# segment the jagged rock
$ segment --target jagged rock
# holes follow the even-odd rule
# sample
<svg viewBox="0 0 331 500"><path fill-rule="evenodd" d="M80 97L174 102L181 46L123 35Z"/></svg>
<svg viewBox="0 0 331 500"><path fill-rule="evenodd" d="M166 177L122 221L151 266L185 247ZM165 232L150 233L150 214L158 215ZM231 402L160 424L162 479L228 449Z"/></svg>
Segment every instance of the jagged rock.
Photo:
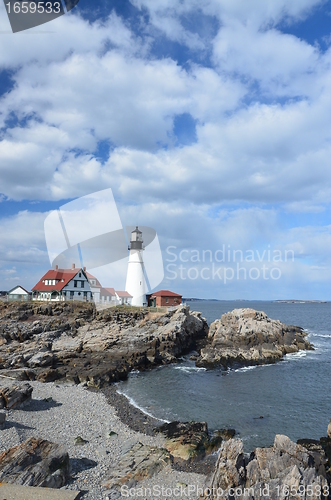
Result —
<svg viewBox="0 0 331 500"><path fill-rule="evenodd" d="M211 490L210 499L236 500L243 499L247 500L260 499L267 497L274 500L288 498L292 490L292 498L300 498L299 492L307 491L308 484L312 494L301 496L303 498L321 499L320 491L328 488L328 482L326 476L326 467L327 459L321 446L311 450L299 444L293 442L286 436L276 434L273 447L267 448L256 448L249 458L244 457L242 440L234 439L223 442L217 462L215 472L208 480L205 486Z"/></svg>
<svg viewBox="0 0 331 500"><path fill-rule="evenodd" d="M111 488L128 484L131 486L144 479L152 477L168 464L172 463L171 456L167 450L160 448L152 447L138 442L123 454L119 462L115 467L111 469L111 473L109 479L102 485L106 488Z"/></svg>
<svg viewBox="0 0 331 500"><path fill-rule="evenodd" d="M62 446L40 439L30 438L24 442L0 454L0 482L15 484L26 486L36 486L50 488L60 488L65 485L69 475L69 458L68 454Z"/></svg>
<svg viewBox="0 0 331 500"><path fill-rule="evenodd" d="M155 429L156 432L164 434L166 438L164 446L171 454L174 458L187 461L201 458L207 454L212 453L220 447L223 440L228 439L233 437L236 432L232 429L228 430L216 431L210 439L206 422L181 422L175 421L163 424Z"/></svg>
<svg viewBox="0 0 331 500"><path fill-rule="evenodd" d="M3 429L5 425L6 416L6 412L2 410L0 410L0 429Z"/></svg>
<svg viewBox="0 0 331 500"><path fill-rule="evenodd" d="M9 409L16 408L30 401L33 389L31 385L27 383L19 385L13 385L13 384L5 386L0 387L0 397L4 399L5 405Z"/></svg>
<svg viewBox="0 0 331 500"><path fill-rule="evenodd" d="M47 381L65 377L69 380L86 382L90 387L97 387L125 379L132 369L143 369L156 365L175 362L179 356L195 348L200 339L206 338L208 329L206 320L202 318L200 313L190 312L188 307L184 306L167 313L150 313L148 309L139 311L129 308L110 308L97 313L93 305L81 303L66 303L42 305L30 303L31 320L20 321L16 303L7 303L0 311L0 338L7 343L0 343L0 367L10 375L11 370L21 370L22 377L28 377L26 373L28 367L33 369L35 379Z"/></svg>
<svg viewBox="0 0 331 500"><path fill-rule="evenodd" d="M300 327L286 325L277 320L270 319L265 313L248 308L244 309L237 309L223 315L220 319L213 322L210 326L208 337L208 343L201 351L201 355L195 363L199 366L213 367L219 365L226 367L234 363L243 364L260 364L274 362L281 359L284 354L296 352L302 349L312 349L311 344L305 339L306 335Z"/></svg>
<svg viewBox="0 0 331 500"><path fill-rule="evenodd" d="M40 352L32 356L27 362L30 368L41 367L49 366L52 365L54 357L52 353L47 351L45 352Z"/></svg>

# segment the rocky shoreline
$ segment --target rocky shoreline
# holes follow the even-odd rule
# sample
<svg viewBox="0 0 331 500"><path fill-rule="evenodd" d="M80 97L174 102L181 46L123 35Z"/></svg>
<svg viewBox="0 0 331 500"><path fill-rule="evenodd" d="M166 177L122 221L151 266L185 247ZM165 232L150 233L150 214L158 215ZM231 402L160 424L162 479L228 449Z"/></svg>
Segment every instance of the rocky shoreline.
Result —
<svg viewBox="0 0 331 500"><path fill-rule="evenodd" d="M263 498L262 488L271 487L270 498L284 498L278 492L289 483L297 488L306 488L309 482L325 491L330 485L331 436L318 441L302 440L297 444L285 436L276 436L273 448L256 448L249 456L244 453L242 442L231 429L215 431L211 436L204 422L179 422L163 423L136 408L122 395L117 392L115 382L126 378L132 369L149 369L161 364L174 363L181 355L194 351L196 364L205 367L258 364L280 361L285 354L313 348L301 328L285 325L251 309L238 309L224 315L208 328L206 320L185 306L165 313L151 313L147 310L116 308L98 312L89 304L1 304L0 312L0 407L0 471L0 481L77 490L82 492L81 498L88 500L114 500L121 497L122 488L140 489L136 496L173 498L168 494L160 495L159 487L178 492L192 485L191 498L200 498L203 491L209 491L207 497L237 500ZM239 488L251 489L248 497L239 493ZM28 470L22 467L29 455ZM322 499L316 492L310 498Z"/></svg>

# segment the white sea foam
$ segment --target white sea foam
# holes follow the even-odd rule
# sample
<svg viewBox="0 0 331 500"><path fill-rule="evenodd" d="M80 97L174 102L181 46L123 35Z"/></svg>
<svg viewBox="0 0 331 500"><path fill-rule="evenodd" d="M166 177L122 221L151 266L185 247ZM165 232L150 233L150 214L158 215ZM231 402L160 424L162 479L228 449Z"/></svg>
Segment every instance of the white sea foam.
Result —
<svg viewBox="0 0 331 500"><path fill-rule="evenodd" d="M247 366L239 368L234 370L236 372L244 372L254 369L258 367L257 365L252 365L254 366Z"/></svg>
<svg viewBox="0 0 331 500"><path fill-rule="evenodd" d="M128 400L130 404L139 410L143 413L150 417L163 422L166 423L170 423L170 421L168 420L163 419L155 417L155 416L150 413L144 408L140 406L136 403L134 399L127 395L123 392L121 390L117 389L117 393L123 396Z"/></svg>
<svg viewBox="0 0 331 500"><path fill-rule="evenodd" d="M285 355L285 357L291 359L295 359L299 358L306 357L306 351L299 351L295 353L289 353Z"/></svg>
<svg viewBox="0 0 331 500"><path fill-rule="evenodd" d="M189 366L175 366L174 369L182 371L186 373L199 372L203 371L203 372L207 370L207 369L203 367Z"/></svg>

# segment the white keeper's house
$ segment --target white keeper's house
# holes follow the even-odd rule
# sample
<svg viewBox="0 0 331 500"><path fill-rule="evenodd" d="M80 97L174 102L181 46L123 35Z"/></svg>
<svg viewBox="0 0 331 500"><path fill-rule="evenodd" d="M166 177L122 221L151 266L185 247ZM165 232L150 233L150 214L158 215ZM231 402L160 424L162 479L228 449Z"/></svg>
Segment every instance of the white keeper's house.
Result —
<svg viewBox="0 0 331 500"><path fill-rule="evenodd" d="M72 300L77 301L93 301L93 295L86 271L86 268L76 268L74 263L71 269L60 269L56 265L54 270L49 270L32 289L32 300L39 300L43 301L47 300L58 301Z"/></svg>

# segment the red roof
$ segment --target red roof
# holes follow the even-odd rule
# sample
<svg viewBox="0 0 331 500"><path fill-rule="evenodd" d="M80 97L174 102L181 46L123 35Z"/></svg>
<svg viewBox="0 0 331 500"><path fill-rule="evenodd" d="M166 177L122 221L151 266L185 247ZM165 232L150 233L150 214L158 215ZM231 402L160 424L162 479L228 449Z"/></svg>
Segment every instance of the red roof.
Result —
<svg viewBox="0 0 331 500"><path fill-rule="evenodd" d="M85 271L85 273L89 281L91 280L91 279L96 281L96 284L94 285L90 285L93 286L98 287L102 287L102 286L98 279L94 276L89 273L90 272Z"/></svg>
<svg viewBox="0 0 331 500"><path fill-rule="evenodd" d="M119 297L128 297L132 298L132 296L126 291L116 291L116 292Z"/></svg>
<svg viewBox="0 0 331 500"><path fill-rule="evenodd" d="M47 291L49 292L54 291L60 291L80 272L86 273L81 269L72 269L70 270L60 269L58 270L49 270L41 279L32 289L32 291L42 291L40 292ZM57 280L58 282L54 285L46 285L43 281L45 280Z"/></svg>
<svg viewBox="0 0 331 500"><path fill-rule="evenodd" d="M168 290L160 290L160 291L153 293L149 296L164 297L181 297L183 296L176 293L172 292Z"/></svg>
<svg viewBox="0 0 331 500"><path fill-rule="evenodd" d="M113 288L101 288L100 292L101 296L105 296L109 295L111 296L115 296L115 289Z"/></svg>

